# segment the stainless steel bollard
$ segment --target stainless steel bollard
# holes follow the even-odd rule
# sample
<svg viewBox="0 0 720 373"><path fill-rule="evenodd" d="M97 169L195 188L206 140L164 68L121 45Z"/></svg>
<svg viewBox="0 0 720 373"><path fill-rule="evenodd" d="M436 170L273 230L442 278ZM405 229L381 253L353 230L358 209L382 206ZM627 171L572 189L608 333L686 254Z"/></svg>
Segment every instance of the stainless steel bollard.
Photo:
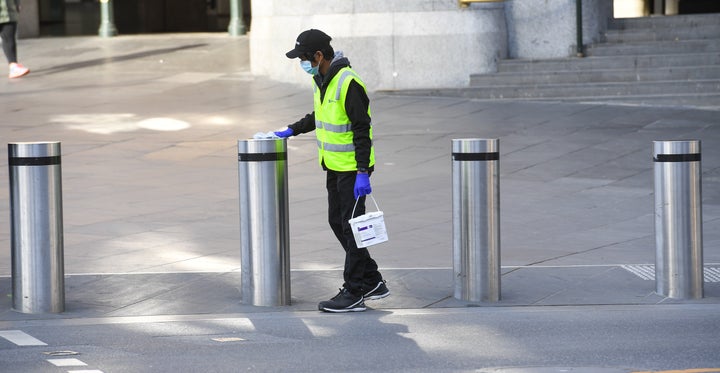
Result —
<svg viewBox="0 0 720 373"><path fill-rule="evenodd" d="M654 141L653 149L654 167L656 262L655 268L657 293L671 298L690 299L703 298L702 206L701 191L701 158L700 141L694 139L688 141Z"/></svg>
<svg viewBox="0 0 720 373"><path fill-rule="evenodd" d="M61 151L59 142L39 142L37 143L8 143L8 153L10 188L12 264L12 287L13 309L25 313L64 312L64 267L61 168Z"/></svg>
<svg viewBox="0 0 720 373"><path fill-rule="evenodd" d="M487 301L494 302L500 300L500 258L499 181L499 139L452 139L453 216L453 243L454 297L460 300L474 302Z"/></svg>
<svg viewBox="0 0 720 373"><path fill-rule="evenodd" d="M290 304L289 213L288 214L287 143L286 139L265 139L261 140L238 140L240 218L241 238L241 258L242 302L258 306L281 306Z"/></svg>

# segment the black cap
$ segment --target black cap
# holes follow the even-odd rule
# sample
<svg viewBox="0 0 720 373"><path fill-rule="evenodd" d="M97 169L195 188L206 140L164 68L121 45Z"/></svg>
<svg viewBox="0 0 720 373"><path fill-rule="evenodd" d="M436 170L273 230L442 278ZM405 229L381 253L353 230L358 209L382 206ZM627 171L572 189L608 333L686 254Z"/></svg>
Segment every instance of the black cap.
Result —
<svg viewBox="0 0 720 373"><path fill-rule="evenodd" d="M315 29L311 29L302 32L297 38L294 49L286 53L287 58L297 58L307 53L313 53L317 51L322 50L329 46L330 44L331 37L319 30Z"/></svg>

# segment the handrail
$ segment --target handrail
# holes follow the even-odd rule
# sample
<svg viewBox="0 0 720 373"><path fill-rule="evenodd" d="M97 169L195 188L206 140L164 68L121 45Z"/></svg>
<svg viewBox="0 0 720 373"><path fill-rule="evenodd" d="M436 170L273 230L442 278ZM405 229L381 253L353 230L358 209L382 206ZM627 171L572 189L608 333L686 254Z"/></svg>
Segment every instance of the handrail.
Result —
<svg viewBox="0 0 720 373"><path fill-rule="evenodd" d="M469 6L472 3L480 3L499 2L503 2L506 0L458 0L459 6L464 8Z"/></svg>

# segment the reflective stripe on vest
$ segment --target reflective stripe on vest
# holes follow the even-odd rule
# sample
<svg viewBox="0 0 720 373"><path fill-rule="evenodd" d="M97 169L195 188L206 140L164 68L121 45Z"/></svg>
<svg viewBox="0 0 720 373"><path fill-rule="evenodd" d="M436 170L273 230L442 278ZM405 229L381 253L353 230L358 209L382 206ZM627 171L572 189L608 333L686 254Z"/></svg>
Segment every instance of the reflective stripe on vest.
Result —
<svg viewBox="0 0 720 373"><path fill-rule="evenodd" d="M354 145L352 144L333 144L325 143L324 145L324 149L327 153L327 151L332 152L353 152L354 154ZM319 149L323 147L323 142L322 144L319 140L317 141ZM353 159L354 161L354 156Z"/></svg>
<svg viewBox="0 0 720 373"><path fill-rule="evenodd" d="M352 124L340 125L335 125L317 120L316 121L316 129L322 129L333 132L340 133L347 132L351 131Z"/></svg>
<svg viewBox="0 0 720 373"><path fill-rule="evenodd" d="M353 71L348 68L347 70L343 69L341 74L339 83L337 89L336 88L335 100L340 100L340 97L345 80L349 77L352 77L358 80L359 83L365 88L364 84L361 81L358 75Z"/></svg>
<svg viewBox="0 0 720 373"><path fill-rule="evenodd" d="M345 111L345 99L350 82L354 79L365 89L365 85L354 71L348 67L339 70L328 85L324 99L320 102L320 91L315 83L314 89L315 120L319 162L329 169L336 171L355 171L357 166L353 141L352 125ZM374 150L371 145L369 165L374 165ZM372 140L372 126L369 132L370 139ZM368 107L368 116L371 111Z"/></svg>

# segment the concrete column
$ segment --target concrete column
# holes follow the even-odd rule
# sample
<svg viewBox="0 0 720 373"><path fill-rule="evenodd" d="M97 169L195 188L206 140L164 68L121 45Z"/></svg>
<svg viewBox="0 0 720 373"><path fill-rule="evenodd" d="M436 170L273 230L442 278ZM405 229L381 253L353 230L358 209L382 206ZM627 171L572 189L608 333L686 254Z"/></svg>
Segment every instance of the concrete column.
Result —
<svg viewBox="0 0 720 373"><path fill-rule="evenodd" d="M509 53L511 58L526 58L535 59L564 58L576 54L577 35L576 14L576 0L561 0L547 1L525 0L512 0L507 3L506 12L507 16Z"/></svg>
<svg viewBox="0 0 720 373"><path fill-rule="evenodd" d="M675 15L679 14L679 0L665 0L665 15Z"/></svg>
<svg viewBox="0 0 720 373"><path fill-rule="evenodd" d="M230 21L228 28L229 36L235 36L243 35L247 32L244 24L243 17L242 0L230 0L230 8L231 12Z"/></svg>
<svg viewBox="0 0 720 373"><path fill-rule="evenodd" d="M654 14L659 15L664 14L664 8L663 4L664 0L653 0L652 10L652 14Z"/></svg>
<svg viewBox="0 0 720 373"><path fill-rule="evenodd" d="M624 18L641 17L648 16L650 12L649 2L646 0L614 0L614 18Z"/></svg>
<svg viewBox="0 0 720 373"><path fill-rule="evenodd" d="M18 38L30 38L39 36L39 7L38 0L23 0L21 3L21 8L18 25Z"/></svg>
<svg viewBox="0 0 720 373"><path fill-rule="evenodd" d="M100 0L101 12L101 23L98 32L99 36L104 37L111 37L117 35L117 30L114 24L113 7L112 0Z"/></svg>

